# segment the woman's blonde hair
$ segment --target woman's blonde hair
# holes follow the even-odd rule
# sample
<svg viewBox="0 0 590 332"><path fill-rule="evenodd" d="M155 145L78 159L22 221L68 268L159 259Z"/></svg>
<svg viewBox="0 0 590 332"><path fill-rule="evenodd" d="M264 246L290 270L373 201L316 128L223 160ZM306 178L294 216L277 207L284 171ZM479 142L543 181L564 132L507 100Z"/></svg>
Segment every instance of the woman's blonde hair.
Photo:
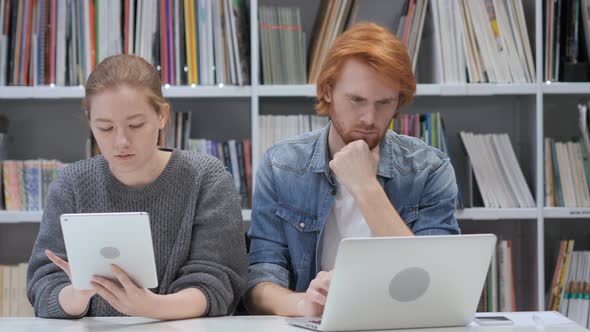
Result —
<svg viewBox="0 0 590 332"><path fill-rule="evenodd" d="M142 58L134 55L121 54L108 57L101 61L95 68L90 75L85 86L85 96L82 102L82 106L89 119L91 114L91 108L90 106L92 97L107 90L125 86L138 89L145 93L148 103L153 107L157 114L163 115L166 121L169 119L170 107L163 96L161 88L161 80L159 74L154 66Z"/></svg>

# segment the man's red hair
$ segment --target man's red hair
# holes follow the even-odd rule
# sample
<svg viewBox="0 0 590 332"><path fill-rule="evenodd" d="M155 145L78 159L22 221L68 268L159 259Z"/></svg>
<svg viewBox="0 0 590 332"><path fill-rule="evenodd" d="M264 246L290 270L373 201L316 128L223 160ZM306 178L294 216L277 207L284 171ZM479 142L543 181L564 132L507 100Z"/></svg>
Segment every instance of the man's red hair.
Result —
<svg viewBox="0 0 590 332"><path fill-rule="evenodd" d="M398 108L405 106L413 100L416 88L416 83L412 69L412 64L406 48L398 38L386 29L374 23L360 23L353 26L337 38L329 51L321 68L316 84L317 88L316 92L318 102L315 108L320 115L328 115L330 104L324 98L325 94L331 90L339 77L345 62L351 58L358 59L373 68L387 82L399 82L399 93Z"/></svg>

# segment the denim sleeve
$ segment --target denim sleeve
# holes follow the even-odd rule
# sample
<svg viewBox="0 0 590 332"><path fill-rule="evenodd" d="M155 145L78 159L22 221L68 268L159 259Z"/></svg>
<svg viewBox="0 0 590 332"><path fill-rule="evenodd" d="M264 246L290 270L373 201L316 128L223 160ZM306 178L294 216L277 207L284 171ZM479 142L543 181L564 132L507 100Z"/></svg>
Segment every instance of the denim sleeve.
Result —
<svg viewBox="0 0 590 332"><path fill-rule="evenodd" d="M446 235L459 234L460 230L455 216L456 206L456 200L458 191L456 183L454 170L448 158L446 158L442 161L441 165L430 173L425 183L425 188L418 207L418 219L414 224L412 230L415 235Z"/></svg>
<svg viewBox="0 0 590 332"><path fill-rule="evenodd" d="M248 233L250 239L249 264L249 276L245 295L247 300L250 290L257 284L263 282L272 282L286 288L289 286L291 260L282 222L275 215L278 204L277 194L268 150L264 155L256 175L256 187L253 196L253 203L251 219L251 227Z"/></svg>

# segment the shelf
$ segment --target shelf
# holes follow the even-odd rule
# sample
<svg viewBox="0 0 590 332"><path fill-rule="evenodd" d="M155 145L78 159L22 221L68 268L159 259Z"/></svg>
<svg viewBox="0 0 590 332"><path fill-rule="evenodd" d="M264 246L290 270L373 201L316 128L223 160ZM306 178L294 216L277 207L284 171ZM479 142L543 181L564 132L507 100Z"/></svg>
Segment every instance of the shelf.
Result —
<svg viewBox="0 0 590 332"><path fill-rule="evenodd" d="M251 88L248 86L224 86L220 87L216 86L197 86L193 87L189 86L172 86L168 88L163 87L164 98L204 98L227 97L251 97Z"/></svg>
<svg viewBox="0 0 590 332"><path fill-rule="evenodd" d="M533 84L474 84L452 85L430 84L418 84L416 94L420 96L467 96L490 95L534 95L537 87ZM0 88L0 99L81 99L84 95L83 86L67 87L56 87L44 86L34 87L6 86ZM193 87L187 86L164 86L162 90L166 98L208 98L231 97L251 97L252 89L248 86L197 86ZM258 96L265 97L316 97L316 85L262 85L256 88ZM563 91L567 91L567 86L575 86L577 92L553 92L557 93L590 93L590 84L583 83L579 84L552 84L551 87L559 85ZM550 87L545 85L544 88Z"/></svg>
<svg viewBox="0 0 590 332"><path fill-rule="evenodd" d="M552 82L550 83L543 83L542 89L545 94L590 94L590 83L556 83Z"/></svg>
<svg viewBox="0 0 590 332"><path fill-rule="evenodd" d="M39 223L42 218L42 211L9 211L3 210L5 211L0 211L0 223L19 223L28 222Z"/></svg>
<svg viewBox="0 0 590 332"><path fill-rule="evenodd" d="M458 209L455 214L456 218L460 220L520 220L524 219L537 220L537 208L467 208L465 209Z"/></svg>
<svg viewBox="0 0 590 332"><path fill-rule="evenodd" d="M590 208L574 208L552 207L547 207L543 209L543 214L545 218L556 219L590 219Z"/></svg>
<svg viewBox="0 0 590 332"><path fill-rule="evenodd" d="M41 86L37 87L19 86L0 87L0 99L82 99L84 95L84 90L82 86L64 87L59 87Z"/></svg>
<svg viewBox="0 0 590 332"><path fill-rule="evenodd" d="M42 216L42 211L5 211L0 211L0 224L7 223L23 223L28 222L37 223L41 222ZM244 221L250 221L251 215L251 210L244 209L242 212L242 217Z"/></svg>
<svg viewBox="0 0 590 332"><path fill-rule="evenodd" d="M418 96L473 96L496 95L536 95L536 84L496 84L484 83L482 84L418 84L416 94Z"/></svg>
<svg viewBox="0 0 590 332"><path fill-rule="evenodd" d="M61 87L41 86L37 87L19 86L4 86L0 88L0 99L82 99L84 96L84 90L82 86L68 87ZM248 86L225 86L221 87L215 86L197 86L193 87L187 86L173 86L167 87L163 86L162 90L166 98L205 98L228 97L251 97L251 88Z"/></svg>
<svg viewBox="0 0 590 332"><path fill-rule="evenodd" d="M262 85L257 87L257 94L262 97L316 97L316 85Z"/></svg>
<svg viewBox="0 0 590 332"><path fill-rule="evenodd" d="M430 84L417 84L416 96L467 96L490 95L532 95L536 94L536 84L462 84L452 85ZM316 97L316 89L315 85L262 85L257 88L257 94L262 97Z"/></svg>

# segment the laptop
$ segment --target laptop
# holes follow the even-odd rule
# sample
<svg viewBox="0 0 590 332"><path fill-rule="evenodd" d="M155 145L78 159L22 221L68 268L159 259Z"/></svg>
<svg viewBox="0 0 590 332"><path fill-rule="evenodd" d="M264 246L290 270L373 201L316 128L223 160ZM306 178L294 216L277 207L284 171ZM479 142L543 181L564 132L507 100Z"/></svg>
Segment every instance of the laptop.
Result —
<svg viewBox="0 0 590 332"><path fill-rule="evenodd" d="M116 281L117 279L111 271L111 264L115 264L122 268L137 286L143 288L155 288L158 284L149 217L146 212L131 212L129 213L98 213L76 214L62 214L60 218L67 256L70 267L73 287L77 289L92 289L90 282L94 274Z"/></svg>
<svg viewBox="0 0 590 332"><path fill-rule="evenodd" d="M334 267L332 280L322 318L288 318L288 323L309 329L321 331L338 331L461 326L469 324L473 320L495 248L496 236L492 234L429 236L374 238L353 238L343 239L340 243Z"/></svg>

